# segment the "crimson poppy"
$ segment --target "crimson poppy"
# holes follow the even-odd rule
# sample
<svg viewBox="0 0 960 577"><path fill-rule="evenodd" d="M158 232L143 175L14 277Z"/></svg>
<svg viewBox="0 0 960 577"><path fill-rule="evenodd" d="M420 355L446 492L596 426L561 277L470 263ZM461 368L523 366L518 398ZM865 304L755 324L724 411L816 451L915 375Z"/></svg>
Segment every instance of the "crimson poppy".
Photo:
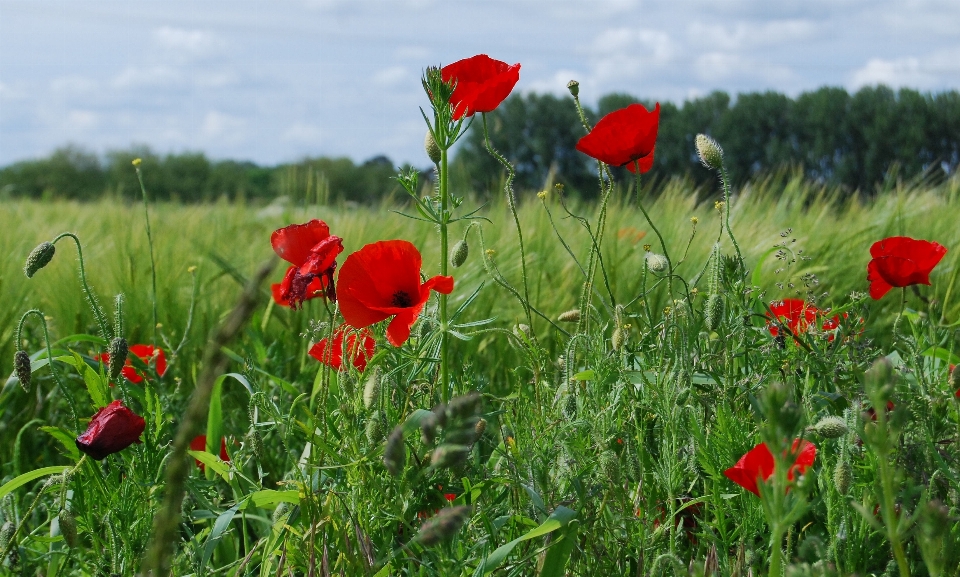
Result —
<svg viewBox="0 0 960 577"><path fill-rule="evenodd" d="M658 130L660 107L658 102L653 111L648 111L642 104L632 104L625 108L609 113L600 120L589 133L578 141L576 149L593 158L613 166L626 166L629 171L636 173L638 163L640 173L646 173L653 165L655 144Z"/></svg>
<svg viewBox="0 0 960 577"><path fill-rule="evenodd" d="M807 332L808 328L815 323L818 316L824 316L824 312L802 299L785 299L770 304L770 309L777 320L784 322L793 334L797 335ZM825 331L832 331L838 328L840 324L840 316L836 315L831 318L825 320L821 327ZM774 338L780 335L780 327L769 319L767 322L768 330ZM830 341L834 341L834 335L827 336ZM848 315L844 313L844 319Z"/></svg>
<svg viewBox="0 0 960 577"><path fill-rule="evenodd" d="M456 500L457 496L455 493L446 493L445 492L444 497L448 502L452 503Z"/></svg>
<svg viewBox="0 0 960 577"><path fill-rule="evenodd" d="M775 463L774 457L765 443L760 443L743 456L734 466L724 471L724 475L737 484L751 492L759 496L758 483L759 478L765 481L773 475ZM787 473L788 479L793 480L795 471L802 475L814 462L816 454L815 444L797 439L792 443L792 449L795 453L795 459Z"/></svg>
<svg viewBox="0 0 960 577"><path fill-rule="evenodd" d="M358 330L345 324L335 329L331 348L327 346L328 338L323 339L311 347L307 354L338 371L344 370L343 357L345 352L359 372L363 372L369 359L373 357L375 342L372 333L369 329L362 329ZM344 348L344 341L346 337L346 352Z"/></svg>
<svg viewBox="0 0 960 577"><path fill-rule="evenodd" d="M198 435L190 442L190 450L195 451L206 451L206 435ZM230 461L230 459L226 449L226 440L222 436L219 457L223 461ZM195 462L201 471L205 471L205 465L200 461L195 459Z"/></svg>
<svg viewBox="0 0 960 577"><path fill-rule="evenodd" d="M418 250L412 243L402 240L389 240L369 244L348 256L343 264L337 283L340 311L348 325L358 328L364 328L394 316L387 329L388 341L394 346L401 346L409 337L411 328L424 308L432 290L445 294L451 293L454 286L454 278L449 276L434 276L421 285L420 276L422 258Z"/></svg>
<svg viewBox="0 0 960 577"><path fill-rule="evenodd" d="M155 359L155 363L154 367L158 376L163 376L167 367L164 351L160 348L152 345L138 344L129 347L129 353L133 354L146 364L150 365L151 361ZM134 368L130 359L127 359L120 373L131 383L138 384L142 382L144 378L138 370ZM110 359L110 354L106 352L94 357L94 359L102 362L106 365L109 365Z"/></svg>
<svg viewBox="0 0 960 577"><path fill-rule="evenodd" d="M293 265L288 269L282 282L271 287L275 300L278 304L299 308L305 300L319 296L325 296L331 300L335 300L333 277L336 266L336 257L343 251L342 238L330 234L328 225L322 221L315 219L303 224L293 224L275 231L271 234L271 244L277 255Z"/></svg>
<svg viewBox="0 0 960 577"><path fill-rule="evenodd" d="M870 283L870 296L874 299L881 299L892 287L904 287L917 284L929 285L929 274L947 252L946 248L937 243L924 240L917 240L907 237L889 237L873 244L870 250L872 258L867 267L867 279Z"/></svg>
<svg viewBox="0 0 960 577"><path fill-rule="evenodd" d="M493 111L511 92L519 79L520 64L509 65L505 62L490 58L485 53L455 62L441 68L441 79L447 83L456 83L449 102L454 106L453 119L458 120L465 116L471 116L478 112L484 113Z"/></svg>
<svg viewBox="0 0 960 577"><path fill-rule="evenodd" d="M76 445L78 449L96 460L101 460L109 455L120 451L134 443L141 443L139 438L145 429L145 420L134 413L119 400L115 400L108 405L100 409L92 418L85 432L75 439Z"/></svg>

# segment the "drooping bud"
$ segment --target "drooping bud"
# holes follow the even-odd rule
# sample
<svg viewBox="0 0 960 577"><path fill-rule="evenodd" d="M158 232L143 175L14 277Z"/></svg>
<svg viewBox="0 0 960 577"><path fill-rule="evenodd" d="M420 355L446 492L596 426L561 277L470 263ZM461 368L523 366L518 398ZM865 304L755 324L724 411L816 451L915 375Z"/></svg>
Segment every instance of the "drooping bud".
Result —
<svg viewBox="0 0 960 577"><path fill-rule="evenodd" d="M363 393L363 400L364 406L368 411L372 408L379 398L380 388L379 369L375 367L366 380Z"/></svg>
<svg viewBox="0 0 960 577"><path fill-rule="evenodd" d="M389 473L394 476L398 476L406 462L406 452L402 428L398 426L391 433L387 441L384 452L383 461L386 468Z"/></svg>
<svg viewBox="0 0 960 577"><path fill-rule="evenodd" d="M382 441L386 433L386 429L385 416L380 412L374 412L367 421L365 431L368 442L372 445L375 445Z"/></svg>
<svg viewBox="0 0 960 577"><path fill-rule="evenodd" d="M705 324L707 329L712 332L719 328L723 318L724 312L724 301L720 294L711 294L707 300L704 312L705 318Z"/></svg>
<svg viewBox="0 0 960 577"><path fill-rule="evenodd" d="M558 320L562 322L568 322L572 323L579 322L581 318L581 311L578 309L572 309L562 313L558 316Z"/></svg>
<svg viewBox="0 0 960 577"><path fill-rule="evenodd" d="M451 264L454 268L458 268L464 264L468 256L469 250L468 245L465 239L459 241L454 245L451 258Z"/></svg>
<svg viewBox="0 0 960 577"><path fill-rule="evenodd" d="M708 136L702 134L698 134L695 139L695 145L702 164L707 168L718 170L722 167L722 159L723 153L721 148L717 142Z"/></svg>
<svg viewBox="0 0 960 577"><path fill-rule="evenodd" d="M424 146L427 155L434 164L438 164L441 162L442 152L435 139L431 131L428 130L425 137Z"/></svg>
<svg viewBox="0 0 960 577"><path fill-rule="evenodd" d="M433 453L431 463L435 468L446 468L460 465L465 461L470 451L469 447L463 445L443 444L438 447Z"/></svg>
<svg viewBox="0 0 960 577"><path fill-rule="evenodd" d="M76 522L72 514L66 509L64 509L59 512L58 519L60 531L68 547L72 548L76 546L77 542L77 527Z"/></svg>
<svg viewBox="0 0 960 577"><path fill-rule="evenodd" d="M613 332L611 338L611 344L614 351L620 351L624 344L626 340L626 330L621 327L617 327Z"/></svg>
<svg viewBox="0 0 960 577"><path fill-rule="evenodd" d="M109 347L109 371L110 379L117 379L121 373L128 355L128 345L126 340L122 337L117 337L113 338Z"/></svg>
<svg viewBox="0 0 960 577"><path fill-rule="evenodd" d="M6 521L0 529L0 551L6 550L14 534L16 528L15 525L12 521ZM0 563L6 560L0 559Z"/></svg>
<svg viewBox="0 0 960 577"><path fill-rule="evenodd" d="M51 243L45 241L32 250L28 256L23 269L27 278L32 278L37 271L45 267L52 259L55 253L55 246Z"/></svg>
<svg viewBox="0 0 960 577"><path fill-rule="evenodd" d="M654 252L646 252L645 259L648 267L652 272L659 273L665 272L669 266L669 262L665 256Z"/></svg>
<svg viewBox="0 0 960 577"><path fill-rule="evenodd" d="M572 96L576 98L579 93L579 82L575 80L570 80L567 85L567 87Z"/></svg>
<svg viewBox="0 0 960 577"><path fill-rule="evenodd" d="M568 390L563 409L564 415L573 420L576 416L578 407L576 395L572 390Z"/></svg>
<svg viewBox="0 0 960 577"><path fill-rule="evenodd" d="M432 546L452 538L463 526L470 517L471 510L470 506L443 507L436 515L425 521L418 533L411 542L427 547Z"/></svg>
<svg viewBox="0 0 960 577"><path fill-rule="evenodd" d="M848 427L843 419L835 416L829 416L822 419L814 425L813 429L822 437L830 439L839 438L848 433Z"/></svg>
<svg viewBox="0 0 960 577"><path fill-rule="evenodd" d="M845 460L841 460L835 467L833 479L837 491L842 495L846 495L849 491L852 480L852 469L849 463Z"/></svg>
<svg viewBox="0 0 960 577"><path fill-rule="evenodd" d="M31 380L31 363L27 351L19 350L15 352L14 365L15 373L19 381L21 386L26 392L30 392Z"/></svg>

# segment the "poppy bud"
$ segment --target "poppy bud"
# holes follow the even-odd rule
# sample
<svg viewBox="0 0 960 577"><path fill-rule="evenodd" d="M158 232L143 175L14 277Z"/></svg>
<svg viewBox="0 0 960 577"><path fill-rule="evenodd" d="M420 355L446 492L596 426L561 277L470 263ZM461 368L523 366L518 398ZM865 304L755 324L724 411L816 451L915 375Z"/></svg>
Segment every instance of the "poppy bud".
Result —
<svg viewBox="0 0 960 577"><path fill-rule="evenodd" d="M13 522L7 520L0 529L0 551L6 550L12 538L16 528ZM4 560L0 559L1 564Z"/></svg>
<svg viewBox="0 0 960 577"><path fill-rule="evenodd" d="M394 476L398 476L406 462L406 452L404 442L403 431L401 427L396 427L391 433L387 441L384 452L383 461L386 468L389 473Z"/></svg>
<svg viewBox="0 0 960 577"><path fill-rule="evenodd" d="M258 459L262 459L264 451L263 446L262 437L260 433L254 428L248 435L252 450L254 454Z"/></svg>
<svg viewBox="0 0 960 577"><path fill-rule="evenodd" d="M652 272L659 273L665 272L669 265L669 263L665 256L657 253L649 252L645 255L646 264Z"/></svg>
<svg viewBox="0 0 960 577"><path fill-rule="evenodd" d="M695 145L702 164L707 168L718 170L722 168L722 158L723 154L722 150L716 141L709 137L703 134L698 134L695 139Z"/></svg>
<svg viewBox="0 0 960 577"><path fill-rule="evenodd" d="M579 322L581 318L581 311L578 309L571 309L559 315L558 320L562 322L571 322L569 323Z"/></svg>
<svg viewBox="0 0 960 577"><path fill-rule="evenodd" d="M92 418L85 432L76 439L76 446L80 450L94 459L101 460L109 455L120 451L135 443L141 443L139 438L145 429L145 420L134 413L119 400L115 400L105 407L101 408Z"/></svg>
<svg viewBox="0 0 960 577"><path fill-rule="evenodd" d="M445 507L433 517L424 522L418 533L414 538L412 542L428 547L450 539L460 530L469 518L471 511L471 506Z"/></svg>
<svg viewBox="0 0 960 577"><path fill-rule="evenodd" d="M852 480L852 469L849 463L845 460L841 460L836 466L834 472L834 482L836 490L842 495L846 495L849 490Z"/></svg>
<svg viewBox="0 0 960 577"><path fill-rule="evenodd" d="M368 410L372 408L379 398L380 389L379 370L375 368L366 380L363 393L363 397L364 407Z"/></svg>
<svg viewBox="0 0 960 577"><path fill-rule="evenodd" d="M567 87L572 96L576 98L579 93L579 82L575 80L570 80L567 85Z"/></svg>
<svg viewBox="0 0 960 577"><path fill-rule="evenodd" d="M110 379L117 379L121 373L126 361L128 354L128 345L126 340L122 337L115 337L111 342L109 348L109 373Z"/></svg>
<svg viewBox="0 0 960 577"><path fill-rule="evenodd" d="M720 325L722 321L724 312L724 302L720 294L712 294L708 297L704 312L706 328L713 333Z"/></svg>
<svg viewBox="0 0 960 577"><path fill-rule="evenodd" d="M600 469L605 476L612 482L616 483L619 479L619 464L616 454L610 450L605 450L600 455L598 459Z"/></svg>
<svg viewBox="0 0 960 577"><path fill-rule="evenodd" d="M424 145L427 155L434 164L438 164L441 162L442 152L435 139L432 133L428 130L425 137Z"/></svg>
<svg viewBox="0 0 960 577"><path fill-rule="evenodd" d="M846 434L849 429L843 419L835 416L829 416L820 420L813 428L820 436L830 439L839 438Z"/></svg>
<svg viewBox="0 0 960 577"><path fill-rule="evenodd" d="M468 256L468 246L465 239L459 241L454 245L451 259L451 263L454 268L457 268L463 265Z"/></svg>
<svg viewBox="0 0 960 577"><path fill-rule="evenodd" d="M443 444L436 449L433 453L431 463L435 468L444 468L456 466L462 464L465 460L470 451L469 447L463 445Z"/></svg>
<svg viewBox="0 0 960 577"><path fill-rule="evenodd" d="M26 392L30 392L31 378L31 363L27 351L19 350L15 352L14 365L15 373L19 381L21 386Z"/></svg>
<svg viewBox="0 0 960 577"><path fill-rule="evenodd" d="M481 417L477 422L475 426L475 432L477 438L481 437L485 431L487 426L487 421Z"/></svg>
<svg viewBox="0 0 960 577"><path fill-rule="evenodd" d="M515 325L513 332L517 337L529 339L531 334L531 330L529 325L522 323ZM520 337L522 333L523 337Z"/></svg>
<svg viewBox="0 0 960 577"><path fill-rule="evenodd" d="M563 409L564 414L570 419L574 419L577 414L577 401L576 396L571 389L568 393Z"/></svg>
<svg viewBox="0 0 960 577"><path fill-rule="evenodd" d="M626 331L621 327L617 327L613 332L611 338L611 344L614 351L620 351L624 344L626 340Z"/></svg>
<svg viewBox="0 0 960 577"><path fill-rule="evenodd" d="M46 266L52 259L55 253L55 246L51 243L45 241L33 249L27 258L23 270L27 278L32 278L36 272Z"/></svg>
<svg viewBox="0 0 960 577"><path fill-rule="evenodd" d="M384 437L386 433L385 427L386 429L385 416L380 412L375 412L370 417L367 422L365 431L368 442L372 445L378 444Z"/></svg>
<svg viewBox="0 0 960 577"><path fill-rule="evenodd" d="M64 509L59 512L58 521L61 535L62 535L68 547L72 548L76 546L77 542L77 529L76 522L72 514L66 509Z"/></svg>

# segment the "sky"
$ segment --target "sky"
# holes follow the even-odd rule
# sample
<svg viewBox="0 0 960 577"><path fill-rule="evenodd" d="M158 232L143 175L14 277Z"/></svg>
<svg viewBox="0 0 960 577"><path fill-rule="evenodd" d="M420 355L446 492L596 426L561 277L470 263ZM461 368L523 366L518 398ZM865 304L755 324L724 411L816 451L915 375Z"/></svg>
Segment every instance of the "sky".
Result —
<svg viewBox="0 0 960 577"><path fill-rule="evenodd" d="M680 102L720 89L732 93L772 90L794 95L826 85L855 89L878 83L935 92L960 88L960 0L384 0L158 1L0 0L0 165L46 155L69 142L98 153L145 144L161 153L201 151L210 156L274 164L312 156L347 156L358 162L383 154L397 163L429 164L422 147L425 125L418 108L428 105L419 80L425 66L445 64L480 53L522 66L517 91L567 95L566 82L577 78L587 105L609 92L625 92L647 99Z"/></svg>

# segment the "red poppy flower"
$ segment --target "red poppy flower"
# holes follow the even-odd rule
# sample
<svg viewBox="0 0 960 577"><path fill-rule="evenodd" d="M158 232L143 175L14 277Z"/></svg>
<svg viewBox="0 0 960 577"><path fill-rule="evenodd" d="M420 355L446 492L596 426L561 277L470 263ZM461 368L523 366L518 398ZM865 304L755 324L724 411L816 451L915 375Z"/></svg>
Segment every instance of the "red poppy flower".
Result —
<svg viewBox="0 0 960 577"><path fill-rule="evenodd" d="M78 449L96 460L101 460L109 455L120 451L134 443L141 443L139 439L145 428L145 420L134 413L119 400L115 400L105 407L101 408L92 418L85 432L75 439Z"/></svg>
<svg viewBox="0 0 960 577"><path fill-rule="evenodd" d="M795 335L806 333L809 327L815 323L818 316L824 316L823 311L801 299L786 299L771 303L770 309L778 320L785 323ZM821 327L823 331L832 331L838 328L840 324L840 316L836 315L824 321ZM768 319L767 324L770 333L774 338L780 335L780 327ZM828 340L833 341L835 337L830 333ZM848 315L844 313L844 319Z"/></svg>
<svg viewBox="0 0 960 577"><path fill-rule="evenodd" d="M924 240L917 240L907 237L891 237L874 243L870 250L872 258L867 267L867 279L870 283L870 296L874 299L881 299L892 287L904 287L917 284L929 285L929 274L947 252L946 248L937 243Z"/></svg>
<svg viewBox="0 0 960 577"><path fill-rule="evenodd" d="M129 346L129 352L149 366L155 358L155 363L154 367L158 376L163 376L167 368L167 365L164 352L161 348L143 344ZM144 378L138 370L134 368L130 359L127 359L120 373L131 383L138 384L142 382ZM106 365L109 365L110 359L110 354L105 352L94 357L94 359L102 362Z"/></svg>
<svg viewBox="0 0 960 577"><path fill-rule="evenodd" d="M877 414L875 408L870 407L865 412L872 422L877 420ZM889 413L895 409L895 404L891 401L887 401L885 413L889 414Z"/></svg>
<svg viewBox="0 0 960 577"><path fill-rule="evenodd" d="M434 276L421 285L420 276L422 258L415 245L403 240L389 240L366 245L358 251L348 256L342 267L337 283L340 311L347 324L357 328L364 328L394 316L387 329L388 341L394 346L401 346L409 337L411 328L426 304L432 290L445 294L451 293L454 286L454 278L449 276Z"/></svg>
<svg viewBox="0 0 960 577"><path fill-rule="evenodd" d="M446 493L445 492L444 497L448 502L452 503L456 500L457 496L455 493Z"/></svg>
<svg viewBox="0 0 960 577"><path fill-rule="evenodd" d="M195 451L206 451L206 435L198 435L190 442L190 450ZM226 440L222 436L219 457L223 461L230 461L230 459L226 449ZM195 459L195 462L201 471L205 471L205 465L200 461Z"/></svg>
<svg viewBox="0 0 960 577"><path fill-rule="evenodd" d="M446 65L441 70L442 80L447 83L456 82L449 102L454 106L453 120L458 120L465 116L471 116L478 112L492 112L509 95L519 79L520 64L509 65L505 62L493 59L485 54L481 54Z"/></svg>
<svg viewBox="0 0 960 577"><path fill-rule="evenodd" d="M308 354L322 363L326 364L338 371L344 370L343 357L345 352L358 371L364 372L367 362L374 354L375 341L372 332L368 329L362 329L358 330L345 324L337 328L333 336L332 346L328 349L326 337L311 347ZM346 336L346 352L344 348L344 340Z"/></svg>
<svg viewBox="0 0 960 577"><path fill-rule="evenodd" d="M648 111L642 104L632 104L625 108L609 113L598 122L591 132L578 141L576 149L600 161L613 166L626 166L630 172L636 172L637 162L641 173L646 173L653 165L655 144L658 130L660 107L658 102L654 111Z"/></svg>
<svg viewBox="0 0 960 577"><path fill-rule="evenodd" d="M760 443L743 456L735 465L724 472L725 476L742 487L759 496L758 479L766 480L773 475L775 463L774 457L765 443ZM803 474L814 462L816 454L816 446L807 441L796 439L792 445L792 450L796 452L795 461L786 474L791 481L794 477L795 471Z"/></svg>
<svg viewBox="0 0 960 577"><path fill-rule="evenodd" d="M322 221L315 219L303 224L294 224L274 231L271 236L271 244L276 254L294 266L289 268L282 282L272 287L274 298L278 304L299 308L305 300L319 296L318 291L326 291L325 296L331 300L335 300L333 277L336 266L336 258L343 249L342 239L329 233L329 226Z"/></svg>

